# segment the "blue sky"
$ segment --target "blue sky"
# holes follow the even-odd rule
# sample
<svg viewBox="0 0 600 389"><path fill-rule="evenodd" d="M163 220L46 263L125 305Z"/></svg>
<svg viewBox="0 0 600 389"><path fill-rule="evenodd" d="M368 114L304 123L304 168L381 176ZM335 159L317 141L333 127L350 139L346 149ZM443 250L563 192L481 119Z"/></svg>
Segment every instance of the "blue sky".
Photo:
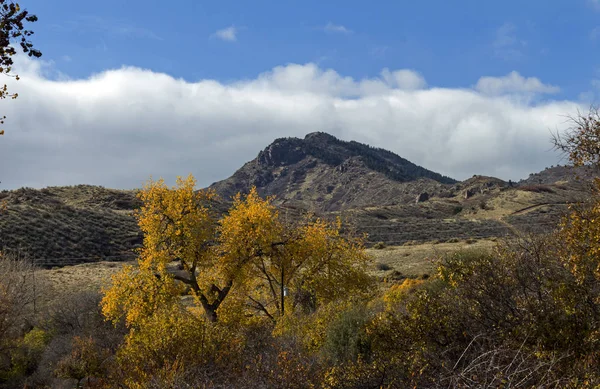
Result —
<svg viewBox="0 0 600 389"><path fill-rule="evenodd" d="M343 1L115 1L24 0L21 5L39 17L32 40L43 53L42 61L17 57L15 68L22 80L5 79L11 91L19 92L18 100L2 102L2 113L8 116L0 148L2 188L89 184L121 188L139 187L149 176L164 177L171 183L177 175L195 174L201 187L227 177L277 137L300 136L322 130L345 140L355 140L392 151L424 167L461 180L478 173L515 181L560 162L560 156L551 151L550 132L567 128L566 118L600 100L600 0L542 1Z"/></svg>
<svg viewBox="0 0 600 389"><path fill-rule="evenodd" d="M547 83L560 86L563 93L558 97L574 98L589 90L593 79L599 77L600 41L600 11L591 0L563 1L388 1L184 1L128 1L106 0L101 2L29 0L24 5L41 18L35 25L35 41L44 51L44 59L55 61L62 72L73 77L82 77L111 68L129 64L193 81L205 78L227 81L253 77L278 65L313 62L348 76L359 78L376 75L383 67L415 69L424 75L430 84L441 87L464 87L473 85L481 75L500 76L515 70L526 76L535 76ZM224 41L211 34L230 27L235 29L235 41Z"/></svg>

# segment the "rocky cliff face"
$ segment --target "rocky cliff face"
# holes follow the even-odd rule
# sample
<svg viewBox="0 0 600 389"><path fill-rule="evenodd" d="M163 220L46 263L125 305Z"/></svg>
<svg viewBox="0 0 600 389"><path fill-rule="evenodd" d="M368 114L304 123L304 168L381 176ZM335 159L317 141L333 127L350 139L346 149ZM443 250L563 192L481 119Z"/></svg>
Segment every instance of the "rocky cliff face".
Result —
<svg viewBox="0 0 600 389"><path fill-rule="evenodd" d="M434 195L444 190L445 186L456 181L419 166L388 151L371 147L357 142L344 142L326 133L316 132L307 135L304 139L294 138L279 138L259 153L255 159L247 163L230 177L211 186L223 197L229 198L239 192L247 192L252 186L256 186L262 196L276 196L276 203L299 206L317 211L334 211L376 205L394 205L413 202L416 196L424 192Z"/></svg>

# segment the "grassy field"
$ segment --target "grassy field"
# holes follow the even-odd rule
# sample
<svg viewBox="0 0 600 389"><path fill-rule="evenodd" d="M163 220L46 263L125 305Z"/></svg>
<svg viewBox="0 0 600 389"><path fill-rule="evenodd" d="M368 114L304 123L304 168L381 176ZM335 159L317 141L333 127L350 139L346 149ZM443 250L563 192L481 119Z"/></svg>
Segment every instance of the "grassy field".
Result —
<svg viewBox="0 0 600 389"><path fill-rule="evenodd" d="M78 294L81 292L99 292L103 286L109 285L112 275L118 272L126 264L130 264L134 262L115 262L101 261L103 262L81 264L49 269L41 269L36 272L36 277L37 275L44 290L39 293L39 297L42 302L49 302L62 295Z"/></svg>
<svg viewBox="0 0 600 389"><path fill-rule="evenodd" d="M435 270L435 259L445 254L462 249L470 248L473 249L490 249L496 244L494 240L482 240L465 240L457 242L433 244L433 243L399 246L392 246L381 249L376 249L372 248L367 250L368 254L374 258L370 271L372 274L380 278L390 277L395 278L408 277L410 278L433 274Z"/></svg>

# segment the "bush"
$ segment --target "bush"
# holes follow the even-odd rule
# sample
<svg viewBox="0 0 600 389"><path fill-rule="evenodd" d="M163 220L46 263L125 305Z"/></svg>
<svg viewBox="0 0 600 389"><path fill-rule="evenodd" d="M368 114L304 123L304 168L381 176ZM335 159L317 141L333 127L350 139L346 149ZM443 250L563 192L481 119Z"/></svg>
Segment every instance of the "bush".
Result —
<svg viewBox="0 0 600 389"><path fill-rule="evenodd" d="M392 270L392 267L385 263L382 263L380 262L376 264L376 268L381 271L385 271Z"/></svg>
<svg viewBox="0 0 600 389"><path fill-rule="evenodd" d="M365 306L359 305L339 314L328 326L324 341L323 352L333 363L338 364L347 361L353 361L358 359L359 355L366 356L370 349L369 341L364 331L364 327L370 319L368 311Z"/></svg>
<svg viewBox="0 0 600 389"><path fill-rule="evenodd" d="M385 313L377 315L367 326L371 359L360 360L340 367L330 376L338 382L345 376L349 382L378 382L381 387L440 387L440 382L445 382L444 387L477 388L492 383L512 385L520 383L528 387L545 387L552 383L561 387L582 387L572 383L588 380L590 388L598 384L600 378L591 366L597 363L597 353L594 349L593 333L598 330L598 303L593 303L597 308L574 308L568 301L584 301L589 291L578 289L576 281L555 254L552 243L556 238L545 239L523 239L503 244L494 251L465 250L440 258L438 276L402 291L385 309ZM353 387L340 385L332 387Z"/></svg>
<svg viewBox="0 0 600 389"><path fill-rule="evenodd" d="M383 249L387 246L386 245L385 243L380 241L381 242L377 242L373 247L375 249Z"/></svg>

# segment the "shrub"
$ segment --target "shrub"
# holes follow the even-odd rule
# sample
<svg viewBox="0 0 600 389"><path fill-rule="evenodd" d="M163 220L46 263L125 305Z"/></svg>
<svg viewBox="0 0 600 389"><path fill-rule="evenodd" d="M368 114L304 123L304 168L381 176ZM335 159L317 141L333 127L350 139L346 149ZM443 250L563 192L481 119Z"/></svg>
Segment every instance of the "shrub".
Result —
<svg viewBox="0 0 600 389"><path fill-rule="evenodd" d="M389 265L388 264L379 262L376 265L377 270L383 271L387 271L392 270L392 267Z"/></svg>
<svg viewBox="0 0 600 389"><path fill-rule="evenodd" d="M373 247L375 249L383 249L387 246L386 245L384 242L380 241L381 242L377 242Z"/></svg>
<svg viewBox="0 0 600 389"><path fill-rule="evenodd" d="M335 363L356 360L359 356L368 354L370 347L364 328L369 319L369 312L363 305L359 305L341 313L329 324L325 336L323 348L323 353Z"/></svg>

